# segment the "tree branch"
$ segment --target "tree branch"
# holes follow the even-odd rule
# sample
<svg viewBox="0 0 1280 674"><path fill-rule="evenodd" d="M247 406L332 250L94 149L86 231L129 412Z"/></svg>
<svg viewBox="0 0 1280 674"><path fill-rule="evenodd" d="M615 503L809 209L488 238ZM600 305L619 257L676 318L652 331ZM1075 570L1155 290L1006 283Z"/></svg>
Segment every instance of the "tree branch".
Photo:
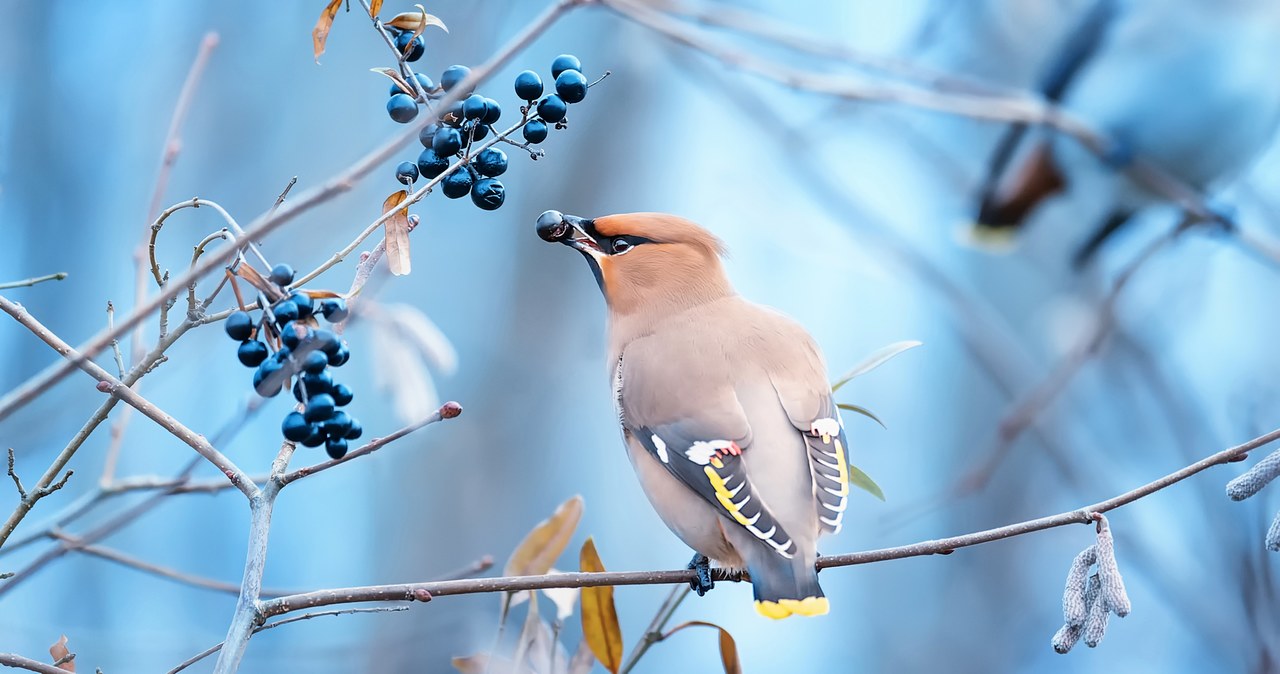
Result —
<svg viewBox="0 0 1280 674"><path fill-rule="evenodd" d="M64 280L69 275L64 272L59 272L42 276L30 278L18 281L0 282L0 290L7 289L32 286L42 282L54 280Z"/></svg>
<svg viewBox="0 0 1280 674"><path fill-rule="evenodd" d="M67 671L59 668L55 666L31 659L12 653L0 653L0 665L15 668L22 669L43 674L67 674Z"/></svg>

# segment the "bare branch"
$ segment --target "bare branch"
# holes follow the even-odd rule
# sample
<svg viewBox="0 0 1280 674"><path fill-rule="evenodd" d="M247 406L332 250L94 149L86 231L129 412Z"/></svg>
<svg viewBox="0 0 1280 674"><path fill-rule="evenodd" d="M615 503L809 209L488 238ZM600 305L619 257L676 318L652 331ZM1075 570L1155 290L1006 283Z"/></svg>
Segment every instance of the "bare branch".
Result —
<svg viewBox="0 0 1280 674"><path fill-rule="evenodd" d="M24 280L7 282L0 282L0 290L7 289L32 286L38 283L54 280L64 280L69 275L64 272L59 272L42 276L29 278Z"/></svg>
<svg viewBox="0 0 1280 674"><path fill-rule="evenodd" d="M11 653L0 653L0 665L36 672L43 674L67 674L67 671L51 665L15 654Z"/></svg>

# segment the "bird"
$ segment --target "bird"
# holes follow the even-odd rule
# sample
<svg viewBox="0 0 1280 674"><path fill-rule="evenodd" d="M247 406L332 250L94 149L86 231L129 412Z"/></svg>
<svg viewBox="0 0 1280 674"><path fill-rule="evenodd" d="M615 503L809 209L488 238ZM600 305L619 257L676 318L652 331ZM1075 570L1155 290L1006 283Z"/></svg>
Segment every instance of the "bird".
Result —
<svg viewBox="0 0 1280 674"><path fill-rule="evenodd" d="M993 155L980 189L977 232L980 240L1002 239L1024 227L1037 209L1051 197L1084 183L1086 173L1118 174L1138 156L1196 190L1209 190L1241 172L1266 146L1280 122L1280 80L1275 79L1272 65L1280 58L1280 9L1265 0L1189 0L1133 3L1120 0L1091 0L1037 82L1036 91L1102 134L1108 146L1100 158L1092 158L1074 139L1043 133L1028 134L1024 126L1015 125L1006 132ZM1117 191L1105 217L1087 234L1076 240L1071 260L1076 270L1085 267L1106 242L1139 212L1163 198L1117 174ZM1211 204L1221 214L1219 225L1230 226L1230 208Z"/></svg>
<svg viewBox="0 0 1280 674"><path fill-rule="evenodd" d="M733 290L720 261L725 249L720 239L688 219L661 213L627 213L589 219L548 210L538 218L536 232L545 241L567 245L583 255L606 299L608 319L607 373L627 453L647 498L667 527L696 552L689 566L697 571L691 585L700 596L713 587L710 562L733 574L746 570L752 583L755 609L768 618L824 615L830 610L816 571L818 537L841 530L850 484L845 430L828 381L822 352L802 326L777 311L745 300Z"/></svg>

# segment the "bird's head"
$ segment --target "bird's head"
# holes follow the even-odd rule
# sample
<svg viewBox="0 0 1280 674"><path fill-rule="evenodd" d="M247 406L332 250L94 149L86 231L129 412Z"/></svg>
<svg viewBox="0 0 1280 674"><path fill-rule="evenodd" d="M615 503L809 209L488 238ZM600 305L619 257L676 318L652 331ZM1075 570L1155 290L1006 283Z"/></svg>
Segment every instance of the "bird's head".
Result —
<svg viewBox="0 0 1280 674"><path fill-rule="evenodd" d="M646 307L669 310L713 300L733 293L719 261L725 249L720 240L693 222L673 215L646 212L613 215L588 219L548 210L537 219L537 232L544 241L570 246L582 253L591 268L612 311L623 314L632 313Z"/></svg>

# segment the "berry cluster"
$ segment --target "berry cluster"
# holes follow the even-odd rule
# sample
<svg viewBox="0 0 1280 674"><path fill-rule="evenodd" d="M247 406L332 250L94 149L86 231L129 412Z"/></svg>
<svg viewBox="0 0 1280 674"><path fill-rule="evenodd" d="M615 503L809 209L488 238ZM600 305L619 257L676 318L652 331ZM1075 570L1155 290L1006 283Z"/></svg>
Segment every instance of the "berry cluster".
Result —
<svg viewBox="0 0 1280 674"><path fill-rule="evenodd" d="M346 412L338 409L352 402L353 394L350 388L333 380L328 368L342 366L350 357L348 346L329 330L320 328L315 316L320 315L330 322L340 322L348 316L346 304L341 298L325 298L317 305L311 296L304 292L294 291L274 303L257 319L244 310L232 313L225 322L226 334L240 343L237 355L243 365L256 368L252 381L257 394L266 397L276 396L293 380L292 392L297 400L304 405L304 410L290 412L281 424L284 438L311 447L324 445L329 456L336 459L346 455L349 440L359 439L363 431L360 423ZM286 264L280 264L271 269L269 281L283 289L293 282L294 270Z"/></svg>
<svg viewBox="0 0 1280 674"><path fill-rule="evenodd" d="M447 172L454 158L462 158L463 165L445 176L439 185L445 196L454 200L470 194L473 203L483 210L495 210L503 205L505 198L505 187L498 177L507 171L508 161L506 153L492 146L473 154L470 145L498 132L492 127L502 116L502 108L496 100L468 91L468 96L440 113L439 122L422 128L419 138L424 148L416 162L403 161L396 168L396 179L404 185L413 185L419 178L434 179ZM515 93L526 104L521 107L523 147L543 142L548 137L548 123L559 129L565 128L568 106L584 100L590 85L581 71L581 61L575 56L566 54L556 58L552 65L555 93L542 98L544 86L540 76L532 70L523 71L515 78ZM392 83L386 109L393 120L403 123L411 122L418 115L418 101L400 82ZM439 88L424 74L413 75L429 99L439 98L451 91L470 74L470 69L461 65L452 65L441 74Z"/></svg>

